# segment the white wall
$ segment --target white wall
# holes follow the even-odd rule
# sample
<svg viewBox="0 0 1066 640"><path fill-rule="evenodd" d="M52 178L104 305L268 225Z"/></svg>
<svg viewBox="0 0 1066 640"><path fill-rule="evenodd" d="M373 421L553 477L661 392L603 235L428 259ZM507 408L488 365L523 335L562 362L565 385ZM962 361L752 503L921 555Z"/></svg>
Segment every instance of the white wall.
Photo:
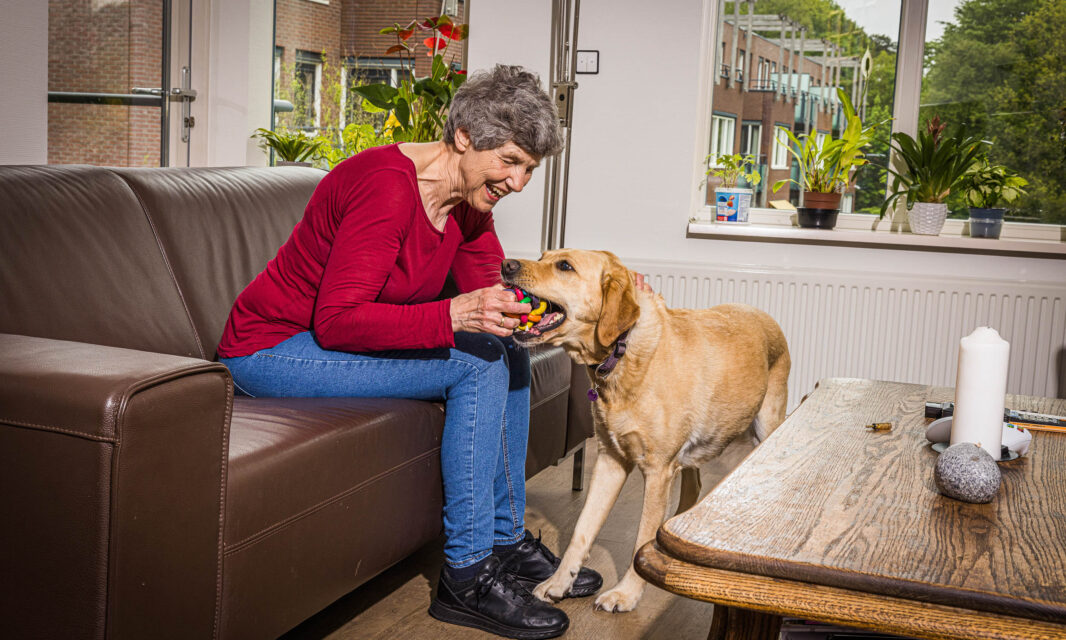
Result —
<svg viewBox="0 0 1066 640"><path fill-rule="evenodd" d="M929 274L961 276L999 280L1066 282L1066 261L1062 260L685 238L693 184L693 161L706 143L698 135L697 94L702 3L696 0L582 0L578 48L600 50L600 74L576 76L580 87L575 92L566 242L569 247L607 249L632 262L651 260L776 268L805 268L909 274L919 278ZM495 61L547 65L550 18L548 3L530 3L517 0L476 0L471 4L471 67L486 67ZM497 225L505 250L513 256L538 254L543 193L532 182L527 192L511 196L497 208Z"/></svg>
<svg viewBox="0 0 1066 640"><path fill-rule="evenodd" d="M539 74L543 86L547 91L549 82L551 7L550 2L530 2L526 0L471 0L469 22L471 35L468 47L468 64L470 73L499 64L519 65ZM495 225L500 238L506 238L504 249L511 255L539 255L545 183L544 169L538 169L521 194L510 194L494 208Z"/></svg>
<svg viewBox="0 0 1066 640"><path fill-rule="evenodd" d="M271 83L273 72L273 0L210 0L194 4L193 51L194 86L200 93L194 106L194 113L198 113L191 164L202 166L264 166L269 162L267 157L249 136L258 127L270 127Z"/></svg>
<svg viewBox="0 0 1066 640"><path fill-rule="evenodd" d="M0 98L0 164L47 164L48 3L43 0L0 0L0 85L3 89Z"/></svg>

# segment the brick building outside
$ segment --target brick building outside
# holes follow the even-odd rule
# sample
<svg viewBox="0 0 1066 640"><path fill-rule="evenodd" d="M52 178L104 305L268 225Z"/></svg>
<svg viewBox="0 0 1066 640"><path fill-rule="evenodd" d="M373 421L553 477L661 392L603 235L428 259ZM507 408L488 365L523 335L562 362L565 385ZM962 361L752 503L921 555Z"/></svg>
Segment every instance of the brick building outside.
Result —
<svg viewBox="0 0 1066 640"><path fill-rule="evenodd" d="M277 113L277 125L316 131L332 130L358 117L359 96L350 90L354 85L371 82L388 82L395 85L401 74L410 73L411 61L415 64L415 76L429 75L431 59L423 42L430 32L417 30L407 42L417 50L409 57L397 53L385 54L386 50L397 42L394 35L380 35L380 29L396 25L405 26L412 21L438 16L442 3L422 0L277 0L275 30L275 97L293 103L294 111ZM456 68L461 65L463 43L447 41L450 45L442 51L445 62ZM464 22L465 2L445 2L446 13L458 23Z"/></svg>
<svg viewBox="0 0 1066 640"><path fill-rule="evenodd" d="M790 47L752 31L750 37L743 27L724 21L720 25L721 40L712 101L712 131L709 153L713 155L738 153L755 157L762 177L753 205L766 207L769 200L790 200L797 203L797 187L786 184L774 193L771 188L776 181L798 176L791 157L778 140L785 138L776 130L782 126L797 135L808 132L812 135L830 134L839 121L839 111L832 82L834 68L820 59L789 52ZM712 204L718 179L711 177L707 189L707 202ZM733 56L734 38L736 38L736 63Z"/></svg>

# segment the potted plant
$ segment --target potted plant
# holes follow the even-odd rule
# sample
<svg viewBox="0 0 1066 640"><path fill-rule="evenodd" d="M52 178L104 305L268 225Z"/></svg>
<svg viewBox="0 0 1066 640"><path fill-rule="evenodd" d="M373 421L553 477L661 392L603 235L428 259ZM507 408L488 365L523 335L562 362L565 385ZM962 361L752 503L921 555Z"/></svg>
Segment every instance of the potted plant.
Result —
<svg viewBox="0 0 1066 640"><path fill-rule="evenodd" d="M873 141L876 129L880 123L864 127L846 93L838 87L837 94L842 106L845 124L839 138L826 136L820 141L808 133L797 137L789 130L781 127L788 137L791 144L788 149L798 163L800 180L788 179L780 180L773 185L773 192L790 181L803 189L803 207L797 208L800 227L834 228L836 220L841 194L854 185L858 169L868 163L863 150Z"/></svg>
<svg viewBox="0 0 1066 640"><path fill-rule="evenodd" d="M971 237L998 238L1001 231L1005 209L998 205L1009 204L1025 193L1024 188L1029 182L1003 166L991 164L987 158L983 158L966 173L961 186L965 191L970 214L969 225Z"/></svg>
<svg viewBox="0 0 1066 640"><path fill-rule="evenodd" d="M456 24L446 15L420 20L415 20L405 26L397 24L379 31L382 35L395 34L396 43L385 51L386 55L401 53L401 70L399 86L394 87L387 83L377 83L358 86L354 88L370 105L387 112L396 125L390 134L396 142L431 142L439 139L453 95L466 79L465 71L452 70L444 61L440 52L448 46L448 41L460 41L468 36L468 25ZM408 41L417 30L429 35L421 42L427 48L426 55L432 56L431 72L428 77L415 78L413 56L417 45L411 45Z"/></svg>
<svg viewBox="0 0 1066 640"><path fill-rule="evenodd" d="M945 125L936 115L916 140L906 133L898 132L891 136L896 146L891 146L904 166L901 172L888 167L889 173L893 176L889 194L881 208L881 215L901 197L905 197L911 231L916 234L938 235L948 214L947 197L964 183L968 171L980 161L987 143L973 136L944 135Z"/></svg>
<svg viewBox="0 0 1066 640"><path fill-rule="evenodd" d="M280 130L276 131L263 128L258 128L250 137L259 139L259 147L268 153L271 149L280 160L276 160L276 165L281 166L286 165L311 166L309 159L313 158L319 150L321 143L299 131Z"/></svg>
<svg viewBox="0 0 1066 640"><path fill-rule="evenodd" d="M714 156L709 154L705 160L708 166L705 176L719 178L720 184L715 188L716 222L734 222L747 223L753 194L753 188L759 184L761 179L754 157L732 154L717 156L717 166L709 166ZM741 188L737 185L741 179L752 188Z"/></svg>

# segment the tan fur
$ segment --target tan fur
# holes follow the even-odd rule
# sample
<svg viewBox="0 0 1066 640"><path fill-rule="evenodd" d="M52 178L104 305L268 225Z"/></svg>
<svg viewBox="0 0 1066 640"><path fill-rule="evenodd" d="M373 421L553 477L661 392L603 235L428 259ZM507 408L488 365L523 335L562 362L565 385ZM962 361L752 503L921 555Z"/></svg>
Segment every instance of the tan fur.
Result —
<svg viewBox="0 0 1066 640"><path fill-rule="evenodd" d="M699 492L697 467L753 426L759 440L769 435L784 419L790 361L787 344L778 324L767 314L747 305L725 304L703 310L669 309L660 295L635 289L629 271L610 252L565 250L546 252L539 261L519 261L521 269L507 278L508 282L565 308L567 319L559 328L523 342L560 344L576 362L596 366L607 358L618 336L630 327L627 350L613 371L602 378L589 371L601 399L592 405L599 451L585 505L557 572L533 591L543 600L560 600L568 590L634 465L645 477L644 503L635 547L650 542L665 518L673 477L684 468L680 512L695 503ZM631 611L643 593L644 583L631 566L616 586L597 597L596 607L610 611ZM564 260L573 270L559 268Z"/></svg>

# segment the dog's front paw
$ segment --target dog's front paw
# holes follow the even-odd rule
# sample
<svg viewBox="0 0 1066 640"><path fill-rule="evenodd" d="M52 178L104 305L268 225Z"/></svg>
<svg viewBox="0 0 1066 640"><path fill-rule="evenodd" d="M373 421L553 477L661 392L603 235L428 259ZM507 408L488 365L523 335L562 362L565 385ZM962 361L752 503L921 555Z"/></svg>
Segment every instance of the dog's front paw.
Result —
<svg viewBox="0 0 1066 640"><path fill-rule="evenodd" d="M534 596L543 601L548 602L555 602L561 600L568 593L576 575L570 575L569 572L558 570L550 578L536 586L532 592Z"/></svg>
<svg viewBox="0 0 1066 640"><path fill-rule="evenodd" d="M609 612L627 612L633 610L638 602L642 594L642 589L635 589L616 586L616 587L600 595L595 602L595 608Z"/></svg>

